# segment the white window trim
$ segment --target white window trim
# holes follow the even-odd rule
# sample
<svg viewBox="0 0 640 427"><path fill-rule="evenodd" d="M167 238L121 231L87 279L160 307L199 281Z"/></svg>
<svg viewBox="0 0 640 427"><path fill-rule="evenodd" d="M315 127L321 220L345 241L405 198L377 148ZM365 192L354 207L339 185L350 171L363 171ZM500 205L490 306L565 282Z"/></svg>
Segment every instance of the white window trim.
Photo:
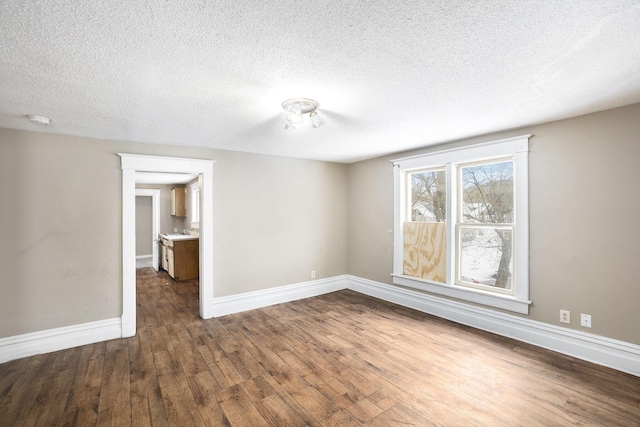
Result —
<svg viewBox="0 0 640 427"><path fill-rule="evenodd" d="M530 134L468 146L436 151L425 154L392 160L394 167L394 246L393 283L422 290L444 296L524 314L528 314L531 302L529 298L529 208L528 155ZM403 223L406 217L406 203L407 189L404 183L406 173L414 170L442 166L447 169L447 218L456 219L456 209L457 205L453 190L456 186L455 166L459 163L485 160L513 155L516 174L514 181L515 202L514 245L514 295L508 295L457 285L454 282L456 275L455 220L448 220L446 237L447 249L446 284L426 280L409 276L403 275Z"/></svg>

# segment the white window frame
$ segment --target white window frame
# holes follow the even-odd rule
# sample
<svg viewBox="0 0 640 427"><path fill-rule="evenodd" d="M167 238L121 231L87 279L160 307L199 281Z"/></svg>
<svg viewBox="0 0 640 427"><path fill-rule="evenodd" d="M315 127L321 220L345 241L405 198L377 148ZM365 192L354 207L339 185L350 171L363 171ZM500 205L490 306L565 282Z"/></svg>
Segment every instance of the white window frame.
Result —
<svg viewBox="0 0 640 427"><path fill-rule="evenodd" d="M515 223L495 224L497 223L479 223L465 222L461 210L463 206L463 192L457 187L456 204L457 202L457 212L455 228L456 258L455 283L462 286L473 287L486 290L493 293L501 293L509 295L515 295L515 290L513 286L507 289L497 288L493 288L478 284L478 285L462 280L461 267L462 250L461 245L461 234L464 229L483 229L494 230L498 229L509 230L515 234ZM508 161L513 163L513 172L515 178L516 170L515 161L511 155L510 157L488 159L466 163L460 163L456 165L456 170L458 182L462 180L462 169L467 167L480 166ZM515 269L515 261L513 266ZM514 197L515 195L515 187L514 190ZM516 274L513 274L514 279Z"/></svg>
<svg viewBox="0 0 640 427"><path fill-rule="evenodd" d="M199 229L200 215L200 185L199 180L189 185L190 193L190 203L191 207L190 212L191 212L190 219L190 224L192 229Z"/></svg>
<svg viewBox="0 0 640 427"><path fill-rule="evenodd" d="M457 148L435 151L424 154L392 160L394 167L394 244L393 283L426 291L435 294L524 314L528 314L531 303L529 296L529 206L528 157L530 134L516 137L504 139ZM510 295L456 284L457 240L456 234L457 214L457 187L458 179L457 168L458 164L505 158L510 156L514 162L514 197L515 209L514 216L513 291ZM407 174L422 169L444 167L447 175L447 221L446 242L447 248L446 283L442 283L404 275L403 270L404 245L403 240L403 224L407 217L407 197L411 197L406 181Z"/></svg>

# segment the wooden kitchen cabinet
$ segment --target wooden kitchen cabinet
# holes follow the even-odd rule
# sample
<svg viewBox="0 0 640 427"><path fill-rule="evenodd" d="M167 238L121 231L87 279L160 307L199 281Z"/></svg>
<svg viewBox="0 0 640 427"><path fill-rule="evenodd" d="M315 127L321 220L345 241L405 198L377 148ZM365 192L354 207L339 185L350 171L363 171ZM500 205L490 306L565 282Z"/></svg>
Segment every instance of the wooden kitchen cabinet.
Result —
<svg viewBox="0 0 640 427"><path fill-rule="evenodd" d="M182 217L186 216L186 188L173 188L171 191L171 216L178 216Z"/></svg>
<svg viewBox="0 0 640 427"><path fill-rule="evenodd" d="M174 279L178 281L197 279L199 276L199 239L193 240L177 240L173 242L173 251L171 251L172 257L170 255L169 264L169 272Z"/></svg>
<svg viewBox="0 0 640 427"><path fill-rule="evenodd" d="M169 237L168 235L160 235L161 268L169 273L169 275L177 281L190 280L199 278L199 238L194 238L178 239Z"/></svg>

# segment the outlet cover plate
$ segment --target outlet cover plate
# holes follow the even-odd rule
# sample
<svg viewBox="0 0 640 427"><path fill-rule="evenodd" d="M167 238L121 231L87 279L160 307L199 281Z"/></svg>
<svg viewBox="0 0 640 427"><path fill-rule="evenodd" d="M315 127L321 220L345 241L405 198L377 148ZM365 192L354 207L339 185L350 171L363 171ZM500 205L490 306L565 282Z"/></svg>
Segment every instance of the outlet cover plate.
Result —
<svg viewBox="0 0 640 427"><path fill-rule="evenodd" d="M560 310L560 322L563 323L570 324L570 311L566 310Z"/></svg>

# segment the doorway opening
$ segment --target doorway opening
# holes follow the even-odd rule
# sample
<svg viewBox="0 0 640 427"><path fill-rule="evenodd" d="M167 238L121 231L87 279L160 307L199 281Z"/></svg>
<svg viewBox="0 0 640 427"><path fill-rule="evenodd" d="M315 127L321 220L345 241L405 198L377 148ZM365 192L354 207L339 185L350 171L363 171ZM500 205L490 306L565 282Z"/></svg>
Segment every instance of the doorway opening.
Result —
<svg viewBox="0 0 640 427"><path fill-rule="evenodd" d="M204 319L213 317L213 235L212 231L213 205L213 161L209 160L152 156L118 153L121 159L122 179L122 299L122 337L134 336L136 331L136 256L135 252L136 240L135 208L136 186L136 173L143 172L151 172L189 174L196 174L199 178L200 188L199 195L200 227L199 250L199 316Z"/></svg>
<svg viewBox="0 0 640 427"><path fill-rule="evenodd" d="M159 262L158 242L157 237L160 232L160 205L161 189L142 189L136 188L135 194L136 196L136 269L145 266L151 266L157 273ZM151 203L148 203L151 213L146 210L141 216L140 207L146 206L149 198ZM141 231L141 222L147 226ZM147 260L149 255L151 259Z"/></svg>

